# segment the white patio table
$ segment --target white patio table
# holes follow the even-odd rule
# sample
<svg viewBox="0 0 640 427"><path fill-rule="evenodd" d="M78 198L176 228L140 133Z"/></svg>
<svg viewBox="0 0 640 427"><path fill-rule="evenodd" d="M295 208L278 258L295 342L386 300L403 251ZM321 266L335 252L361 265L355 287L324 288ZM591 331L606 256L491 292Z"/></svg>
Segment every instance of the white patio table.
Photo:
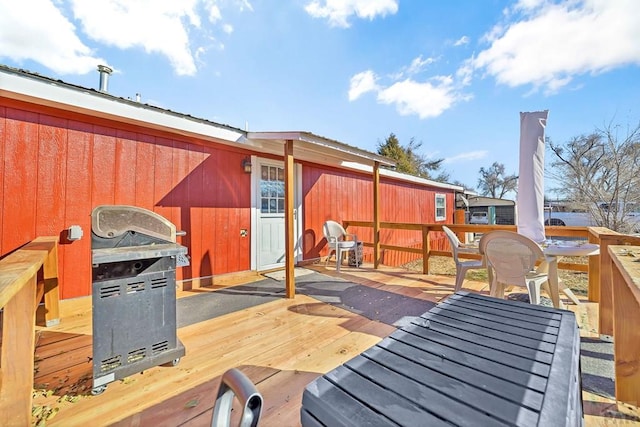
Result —
<svg viewBox="0 0 640 427"><path fill-rule="evenodd" d="M550 283L552 288L558 289L564 293L569 299L577 305L581 303L578 299L568 287L559 280L557 268L557 261L560 256L591 256L599 254L599 245L580 241L552 241L545 242L542 246L543 250L549 264L549 279L555 283ZM556 306L555 300L553 305Z"/></svg>

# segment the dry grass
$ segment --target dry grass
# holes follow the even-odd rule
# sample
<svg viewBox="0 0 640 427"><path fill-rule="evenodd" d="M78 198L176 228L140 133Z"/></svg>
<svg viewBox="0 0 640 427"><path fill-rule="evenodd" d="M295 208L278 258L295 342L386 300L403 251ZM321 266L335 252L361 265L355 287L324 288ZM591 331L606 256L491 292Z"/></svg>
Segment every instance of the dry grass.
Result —
<svg viewBox="0 0 640 427"><path fill-rule="evenodd" d="M577 295L587 295L588 283L588 273L564 270L559 270L559 278ZM447 275L455 276L456 270L453 259L449 257L433 256L429 258L429 271L434 274ZM487 281L487 274L485 270L472 270L467 273L466 278L470 280L483 281ZM422 259L408 263L403 267L412 270L422 271ZM570 261L577 263L584 261L586 263L586 257L584 260L575 258Z"/></svg>

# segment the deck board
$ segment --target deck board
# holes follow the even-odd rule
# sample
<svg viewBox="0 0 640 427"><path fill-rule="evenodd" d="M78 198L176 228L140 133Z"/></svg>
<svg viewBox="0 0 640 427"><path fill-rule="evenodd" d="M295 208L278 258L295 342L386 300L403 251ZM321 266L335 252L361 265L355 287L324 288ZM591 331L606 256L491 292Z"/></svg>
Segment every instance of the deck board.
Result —
<svg viewBox="0 0 640 427"><path fill-rule="evenodd" d="M229 368L238 367L255 382L265 401L261 426L300 426L300 405L304 388L312 380L353 358L391 334L397 328L379 321L372 320L339 307L300 294L291 300L283 299L253 307L181 328L178 333L187 353L176 367L155 367L110 384L102 395L92 396L85 392L76 397L58 402L60 395L37 395L33 405L56 407L59 412L47 422L47 426L115 425L119 426L158 425L176 425L199 426L210 425L212 403L221 375ZM359 269L344 267L338 277L363 285L405 296L439 303L453 293L454 277L429 275L398 269L375 270L367 266ZM83 356L64 355L73 349L56 355L57 350L45 348L50 345L67 346L76 341L79 351L85 358L91 333L91 298L61 301L62 323L40 334L36 354L68 361L79 360L77 368L67 367L69 376L75 375L78 380L83 372L91 374L91 364L84 362ZM640 420L637 408L622 408L603 396L583 393L586 426L600 426L612 421L624 411ZM597 337L592 325L597 325L597 307L591 302L577 306L569 305L582 325L581 333ZM464 289L486 292L486 284L467 281ZM317 271L330 275L336 275L332 267L314 266ZM181 290L179 297L212 290L196 289L191 292ZM469 325L469 334L473 335L474 327ZM70 387L59 392L74 392ZM53 369L41 364L48 372Z"/></svg>

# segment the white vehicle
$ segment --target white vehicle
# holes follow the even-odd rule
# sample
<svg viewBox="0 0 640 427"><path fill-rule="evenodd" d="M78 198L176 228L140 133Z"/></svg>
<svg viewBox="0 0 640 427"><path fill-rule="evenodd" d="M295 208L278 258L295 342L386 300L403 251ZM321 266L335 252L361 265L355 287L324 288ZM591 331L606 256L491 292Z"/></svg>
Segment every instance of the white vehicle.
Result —
<svg viewBox="0 0 640 427"><path fill-rule="evenodd" d="M590 213L584 212L549 212L545 211L544 220L544 225L555 226L594 226L595 223Z"/></svg>
<svg viewBox="0 0 640 427"><path fill-rule="evenodd" d="M484 211L478 211L472 213L469 222L469 224L485 224L485 225L489 223L488 218L488 213Z"/></svg>
<svg viewBox="0 0 640 427"><path fill-rule="evenodd" d="M607 204L601 203L593 213L589 212L558 212L548 207L545 207L544 218L544 224L552 226L578 226L582 227L589 226L596 226L597 224L594 215L606 215L608 210ZM630 228L634 232L640 228L640 213L635 211L630 211L625 213L624 221ZM620 209L618 215L621 215L622 209Z"/></svg>

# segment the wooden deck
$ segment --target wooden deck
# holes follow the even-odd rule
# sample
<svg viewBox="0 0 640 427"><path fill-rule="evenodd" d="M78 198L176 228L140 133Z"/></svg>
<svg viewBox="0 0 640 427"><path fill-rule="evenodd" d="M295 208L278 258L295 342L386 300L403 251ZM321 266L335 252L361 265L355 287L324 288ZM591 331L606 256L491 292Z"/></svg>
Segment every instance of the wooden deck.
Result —
<svg viewBox="0 0 640 427"><path fill-rule="evenodd" d="M257 386L265 401L261 421L263 426L298 426L302 391L310 381L360 353L391 333L396 327L357 314L304 295L298 295L293 299L280 299L181 328L177 332L188 353L176 367L155 367L110 384L102 395L91 396L91 297L62 301L60 307L62 318L60 325L37 331L34 410L54 415L46 421L46 426L85 426L90 425L145 426L210 425L214 397L221 374L231 367L239 367ZM383 291L436 303L452 294L454 277L429 275L398 269L383 268L376 270L366 265L359 269L343 267L340 278ZM599 395L583 392L586 426L627 425L640 424L640 410L619 404ZM597 304L585 302L579 306L567 305L568 309L576 310L583 337L597 337ZM488 288L485 283L466 281L464 289L486 293ZM315 270L330 276L336 274L333 267L311 266ZM180 292L179 297L216 290L199 288L189 292Z"/></svg>

